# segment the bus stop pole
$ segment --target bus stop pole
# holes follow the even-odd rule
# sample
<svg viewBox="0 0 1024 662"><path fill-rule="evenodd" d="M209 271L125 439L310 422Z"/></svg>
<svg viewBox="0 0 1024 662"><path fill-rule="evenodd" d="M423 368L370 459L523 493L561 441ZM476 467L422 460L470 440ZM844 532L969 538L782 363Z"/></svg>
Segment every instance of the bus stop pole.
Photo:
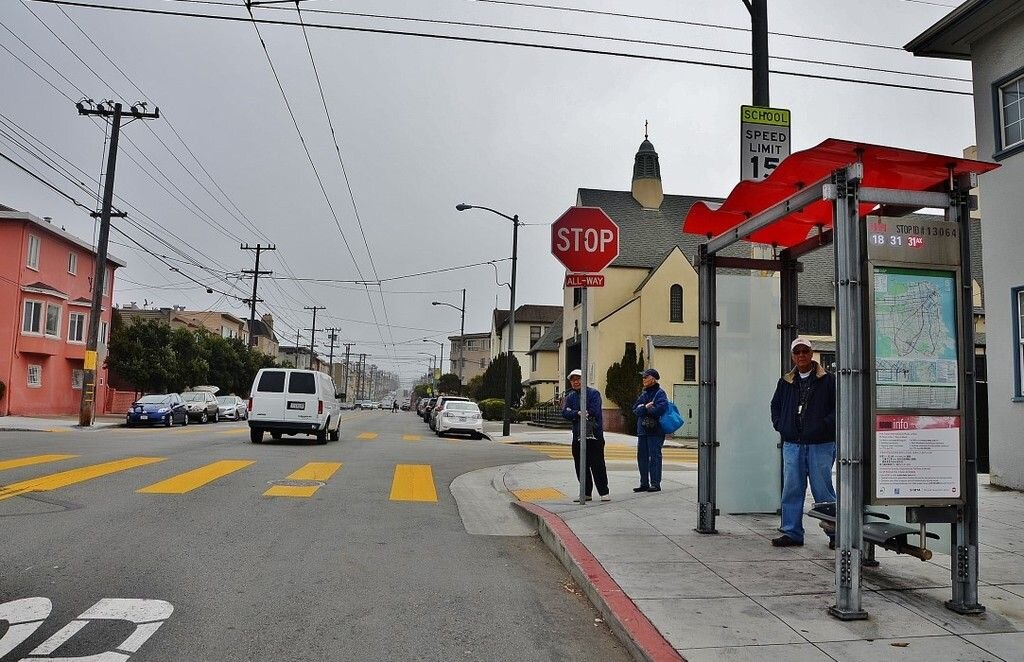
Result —
<svg viewBox="0 0 1024 662"><path fill-rule="evenodd" d="M699 288L699 335L698 339L700 372L699 377L698 482L698 533L716 534L716 461L717 363L716 359L717 347L716 273L715 256L708 253L707 243L699 247L698 266Z"/></svg>
<svg viewBox="0 0 1024 662"><path fill-rule="evenodd" d="M965 436L964 453L965 464L963 493L965 501L959 512L958 521L952 524L951 558L952 599L945 604L948 609L961 614L979 614L986 610L978 601L978 505L975 395L976 379L974 364L973 282L971 270L970 234L971 184L973 179L969 174L957 181L951 193L949 220L958 225L960 244L961 279L960 360L964 377L962 381L962 432Z"/></svg>
<svg viewBox="0 0 1024 662"><path fill-rule="evenodd" d="M839 620L860 620L868 617L861 605L861 569L863 538L863 445L867 405L864 388L866 371L865 330L866 236L859 212L858 179L849 178L847 168L835 171L829 192L833 200L834 251L836 268L837 334L838 373L837 378L838 493L835 572L836 576L836 603L827 611Z"/></svg>

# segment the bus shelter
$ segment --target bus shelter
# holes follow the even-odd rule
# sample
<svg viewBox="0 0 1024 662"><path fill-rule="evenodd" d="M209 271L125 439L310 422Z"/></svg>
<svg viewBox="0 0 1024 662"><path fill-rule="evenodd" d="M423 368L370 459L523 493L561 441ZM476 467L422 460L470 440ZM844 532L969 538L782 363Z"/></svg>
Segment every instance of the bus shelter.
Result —
<svg viewBox="0 0 1024 662"><path fill-rule="evenodd" d="M719 390L719 270L745 270L778 273L778 323L762 333L778 340L783 372L790 364L790 343L798 333L798 284L802 256L830 248L835 267L837 422L837 504L817 507L808 514L830 522L836 529L835 602L828 612L842 620L867 618L861 602L861 567L875 564L875 545L923 559L930 558L928 525L948 525L952 594L945 606L961 614L984 611L978 600L978 505L975 431L973 302L969 223L977 177L997 165L897 148L830 139L809 150L792 154L764 181L741 181L722 204L696 203L686 216L682 230L708 237L695 259L699 277L700 410L697 531L713 535L719 510L719 414L727 410L768 414L769 391L756 401L738 402ZM770 259L745 258L729 248L741 241L773 247ZM945 211L933 221L901 220L908 214L925 208ZM906 524L891 522L877 507L906 507ZM766 481L778 481L777 470L760 465L747 467L746 482L759 471Z"/></svg>

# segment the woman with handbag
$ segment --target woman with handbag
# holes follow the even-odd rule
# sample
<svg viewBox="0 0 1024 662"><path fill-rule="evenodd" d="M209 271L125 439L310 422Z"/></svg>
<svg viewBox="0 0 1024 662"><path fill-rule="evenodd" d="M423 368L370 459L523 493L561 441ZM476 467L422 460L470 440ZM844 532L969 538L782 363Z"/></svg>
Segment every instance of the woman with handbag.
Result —
<svg viewBox="0 0 1024 662"><path fill-rule="evenodd" d="M581 435L579 415L581 406L582 371L577 369L570 372L568 379L571 388L566 393L562 407L562 417L572 422L572 453L578 479L584 480L579 474L580 446L581 442L586 444L585 492L585 501L592 500L592 488L596 485L601 501L610 501L607 471L604 454L603 413L600 392L588 386L584 402L588 415L587 428Z"/></svg>
<svg viewBox="0 0 1024 662"><path fill-rule="evenodd" d="M632 409L637 418L637 462L640 475L640 485L632 490L636 492L657 492L661 490L662 464L662 448L665 441L665 435L660 422L661 417L668 411L669 405L667 395L658 383L660 376L657 370L650 368L642 372L643 389Z"/></svg>

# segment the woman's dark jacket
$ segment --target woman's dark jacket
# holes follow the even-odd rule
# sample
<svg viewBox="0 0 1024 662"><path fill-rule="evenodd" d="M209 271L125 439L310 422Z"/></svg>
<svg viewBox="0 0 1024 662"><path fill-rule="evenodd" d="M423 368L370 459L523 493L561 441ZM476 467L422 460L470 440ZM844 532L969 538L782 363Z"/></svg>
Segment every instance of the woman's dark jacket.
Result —
<svg viewBox="0 0 1024 662"><path fill-rule="evenodd" d="M801 394L798 374L795 368L779 379L771 404L771 414L773 426L780 434L784 442L811 444L832 442L836 440L835 424L836 396L835 377L814 361L812 369L810 390L801 416L797 414L801 399Z"/></svg>
<svg viewBox="0 0 1024 662"><path fill-rule="evenodd" d="M587 387L587 402L588 426L592 426L594 437L603 441L603 416L602 401L599 391L591 387ZM579 432L580 422L579 418L580 404L579 392L575 390L569 390L566 394L561 415L572 422L573 442L579 441L580 436Z"/></svg>

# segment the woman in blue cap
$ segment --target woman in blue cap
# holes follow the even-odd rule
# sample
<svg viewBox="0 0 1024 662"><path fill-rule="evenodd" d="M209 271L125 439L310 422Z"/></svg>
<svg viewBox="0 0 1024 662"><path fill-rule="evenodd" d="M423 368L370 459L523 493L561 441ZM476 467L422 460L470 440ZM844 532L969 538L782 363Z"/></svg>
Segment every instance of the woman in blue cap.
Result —
<svg viewBox="0 0 1024 662"><path fill-rule="evenodd" d="M661 490L662 464L662 448L666 437L658 419L668 411L668 397L658 383L660 376L657 370L650 368L642 372L643 390L634 405L633 410L637 418L637 462L640 475L640 485L632 490L636 492L657 492Z"/></svg>

